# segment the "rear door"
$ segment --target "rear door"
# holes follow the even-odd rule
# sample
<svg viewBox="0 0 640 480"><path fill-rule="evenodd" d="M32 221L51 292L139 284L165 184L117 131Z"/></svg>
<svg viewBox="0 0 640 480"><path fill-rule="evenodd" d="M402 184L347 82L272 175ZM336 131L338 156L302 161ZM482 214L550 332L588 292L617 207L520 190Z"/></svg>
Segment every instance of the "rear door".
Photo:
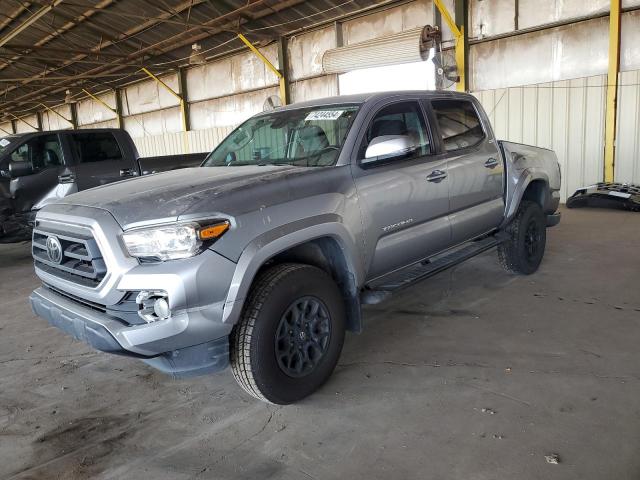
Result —
<svg viewBox="0 0 640 480"><path fill-rule="evenodd" d="M445 248L450 243L450 228L447 216L449 204L446 160L439 160L434 157L433 144L422 106L417 99L388 101L373 110L365 121L367 127L360 134L356 161L352 163L354 176L366 234L365 246L369 263L368 280L375 278L422 259ZM408 140L416 147L411 153L371 162L365 158L367 147L381 137L397 139L404 142Z"/></svg>
<svg viewBox="0 0 640 480"><path fill-rule="evenodd" d="M75 178L78 186L78 190L83 190L97 186L132 177L137 175L137 165L134 158L126 158L121 147L112 132L104 131L93 132L87 131L83 132L75 132L70 135L70 143L76 162L74 169Z"/></svg>
<svg viewBox="0 0 640 480"><path fill-rule="evenodd" d="M488 232L495 228L501 223L504 213L504 166L496 141L492 137L489 129L485 129L477 106L472 100L443 98L431 100L432 117L436 125L438 140L443 156L447 161L450 201L450 215L453 244L460 243Z"/></svg>

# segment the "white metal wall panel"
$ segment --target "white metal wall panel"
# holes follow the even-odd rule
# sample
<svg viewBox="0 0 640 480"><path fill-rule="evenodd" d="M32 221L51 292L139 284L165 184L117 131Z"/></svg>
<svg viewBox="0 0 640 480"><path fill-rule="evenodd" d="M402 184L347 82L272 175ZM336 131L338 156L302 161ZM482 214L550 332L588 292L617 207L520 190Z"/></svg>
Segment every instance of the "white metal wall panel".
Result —
<svg viewBox="0 0 640 480"><path fill-rule="evenodd" d="M87 129L110 128L117 128L118 126L117 119L113 119L105 121L80 126L79 128L83 129Z"/></svg>
<svg viewBox="0 0 640 480"><path fill-rule="evenodd" d="M35 114L22 117L20 117L24 120L16 120L15 125L16 123L16 129L17 133L23 133L37 131L37 129L32 127L37 127L37 118Z"/></svg>
<svg viewBox="0 0 640 480"><path fill-rule="evenodd" d="M181 114L179 107L175 107L167 109L149 112L144 114L132 115L124 118L124 127L129 132L132 137L152 136L167 133L181 132L182 128Z"/></svg>
<svg viewBox="0 0 640 480"><path fill-rule="evenodd" d="M169 133L162 135L158 135L139 137L134 137L133 140L141 157L167 155L188 153L188 140L184 132L178 132L176 133Z"/></svg>
<svg viewBox="0 0 640 480"><path fill-rule="evenodd" d="M640 70L631 72L624 72L620 75L619 84L618 112L615 169L615 180L622 182L640 184Z"/></svg>
<svg viewBox="0 0 640 480"><path fill-rule="evenodd" d="M0 138L1 138L9 134L12 134L13 130L13 128L11 122L3 122L5 123L0 123Z"/></svg>
<svg viewBox="0 0 640 480"><path fill-rule="evenodd" d="M276 87L271 87L250 92L209 100L193 103L190 106L190 117L192 128L196 130L221 127L234 127L253 115L263 110L264 103L269 96L278 95L280 90Z"/></svg>
<svg viewBox="0 0 640 480"><path fill-rule="evenodd" d="M233 127L221 127L187 132L188 133L180 132L152 136L138 137L133 139L140 156L155 156L188 153L210 152L232 131Z"/></svg>
<svg viewBox="0 0 640 480"><path fill-rule="evenodd" d="M604 129L604 114L606 91L606 75L527 86L476 92L477 96L488 113L498 138L553 149L556 153L560 162L563 176L563 183L561 195L563 201L580 186L600 181L603 173Z"/></svg>
<svg viewBox="0 0 640 480"><path fill-rule="evenodd" d="M627 71L640 69L640 11L634 11L623 14L621 18L621 40L620 63L620 70Z"/></svg>
<svg viewBox="0 0 640 480"><path fill-rule="evenodd" d="M229 126L225 127L211 128L202 130L192 131L189 132L189 147L191 153L204 152L211 152L235 127Z"/></svg>
<svg viewBox="0 0 640 480"><path fill-rule="evenodd" d="M78 124L80 126L101 122L117 118L117 115L102 104L90 97L76 103L76 108ZM116 105L114 92L108 92L97 97L115 110Z"/></svg>
<svg viewBox="0 0 640 480"><path fill-rule="evenodd" d="M134 84L127 87L122 91L123 115L132 115L149 112L178 105L180 101L172 94L154 80L150 80ZM171 74L165 76L159 77L165 84L175 91L178 92L178 79L176 74Z"/></svg>
<svg viewBox="0 0 640 480"><path fill-rule="evenodd" d="M470 53L472 90L476 91L532 84L598 75L606 72L608 65L608 17L593 20L511 38L507 38L470 46Z"/></svg>
<svg viewBox="0 0 640 480"><path fill-rule="evenodd" d="M512 0L494 0L490 1L480 0L473 0L470 4L469 20L471 33L471 37L480 38L509 32L514 30L515 20L515 2Z"/></svg>
<svg viewBox="0 0 640 480"><path fill-rule="evenodd" d="M519 28L526 28L538 26L543 24L585 16L609 11L610 0L519 0Z"/></svg>
<svg viewBox="0 0 640 480"><path fill-rule="evenodd" d="M298 102L334 96L338 95L338 84L337 75L326 75L324 76L292 83L290 87L292 102Z"/></svg>
<svg viewBox="0 0 640 480"><path fill-rule="evenodd" d="M209 64L188 69L186 73L186 84L190 103L233 94L248 90L252 90L278 84L278 78L256 55L249 51L248 52L231 56ZM278 67L277 46L273 44L260 49L261 53L275 66ZM194 128L205 128L198 126Z"/></svg>
<svg viewBox="0 0 640 480"><path fill-rule="evenodd" d="M307 77L318 75L322 73L322 59L324 52L330 49L336 48L336 34L335 27L331 26L326 28L295 36L288 40L288 55L290 80L293 81Z"/></svg>
<svg viewBox="0 0 640 480"><path fill-rule="evenodd" d="M427 0L420 0L396 7L387 9L380 12L360 17L343 23L343 37L344 45L349 45L362 42L379 37L393 34L423 26L427 24L433 24L433 5L431 1Z"/></svg>
<svg viewBox="0 0 640 480"><path fill-rule="evenodd" d="M73 128L71 121L71 110L69 105L65 104L58 107L54 107L51 109L59 114L58 115L46 109L42 114L43 130L52 130L69 129Z"/></svg>

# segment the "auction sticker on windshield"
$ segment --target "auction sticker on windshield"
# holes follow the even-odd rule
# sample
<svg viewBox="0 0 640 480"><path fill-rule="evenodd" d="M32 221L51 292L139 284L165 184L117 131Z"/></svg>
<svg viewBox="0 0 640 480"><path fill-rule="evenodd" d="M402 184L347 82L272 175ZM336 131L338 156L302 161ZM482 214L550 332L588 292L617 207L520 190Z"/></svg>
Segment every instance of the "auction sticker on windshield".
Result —
<svg viewBox="0 0 640 480"><path fill-rule="evenodd" d="M0 139L0 147L4 147L8 145L9 145L10 142L8 140L4 139Z"/></svg>
<svg viewBox="0 0 640 480"><path fill-rule="evenodd" d="M330 110L324 111L320 110L311 112L306 116L305 121L320 120L337 120L344 112L344 110Z"/></svg>

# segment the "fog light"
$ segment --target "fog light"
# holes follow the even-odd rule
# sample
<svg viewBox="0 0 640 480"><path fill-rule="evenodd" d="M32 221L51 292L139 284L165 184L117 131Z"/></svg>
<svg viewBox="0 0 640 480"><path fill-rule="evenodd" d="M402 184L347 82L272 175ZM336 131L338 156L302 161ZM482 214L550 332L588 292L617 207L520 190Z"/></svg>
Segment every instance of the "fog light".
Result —
<svg viewBox="0 0 640 480"><path fill-rule="evenodd" d="M167 291L155 290L153 291L141 291L136 298L136 302L139 306L138 315L148 323L151 323L160 320L165 320L171 317L171 310L169 306Z"/></svg>
<svg viewBox="0 0 640 480"><path fill-rule="evenodd" d="M161 319L166 319L171 316L171 312L167 300L163 298L159 298L154 303L153 308L155 315Z"/></svg>

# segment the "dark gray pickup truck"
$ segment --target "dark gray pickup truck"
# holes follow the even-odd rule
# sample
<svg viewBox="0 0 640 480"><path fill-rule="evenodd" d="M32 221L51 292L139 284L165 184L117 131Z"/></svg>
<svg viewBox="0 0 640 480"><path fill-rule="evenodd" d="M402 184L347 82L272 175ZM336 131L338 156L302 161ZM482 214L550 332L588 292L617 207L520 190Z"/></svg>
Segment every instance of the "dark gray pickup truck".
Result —
<svg viewBox="0 0 640 480"><path fill-rule="evenodd" d="M45 205L73 193L124 179L152 173L186 167L198 166L204 158L205 153L140 158L132 139L126 131L119 129L94 129L90 130L70 130L24 133L0 138L0 243L9 243L31 239L31 225L37 211Z"/></svg>
<svg viewBox="0 0 640 480"><path fill-rule="evenodd" d="M346 330L358 332L362 329L361 303L377 303L394 292L495 247L500 262L509 273L532 274L539 268L545 249L547 227L559 223L560 168L555 154L549 150L497 140L482 107L474 97L462 93L417 91L344 96L291 105L254 116L231 133L199 167L167 172L75 194L43 208L37 215L32 247L36 272L44 284L31 294L32 309L53 325L102 351L135 357L164 372L178 376L210 373L231 365L236 380L251 396L282 405L300 400L322 386L337 364Z"/></svg>

